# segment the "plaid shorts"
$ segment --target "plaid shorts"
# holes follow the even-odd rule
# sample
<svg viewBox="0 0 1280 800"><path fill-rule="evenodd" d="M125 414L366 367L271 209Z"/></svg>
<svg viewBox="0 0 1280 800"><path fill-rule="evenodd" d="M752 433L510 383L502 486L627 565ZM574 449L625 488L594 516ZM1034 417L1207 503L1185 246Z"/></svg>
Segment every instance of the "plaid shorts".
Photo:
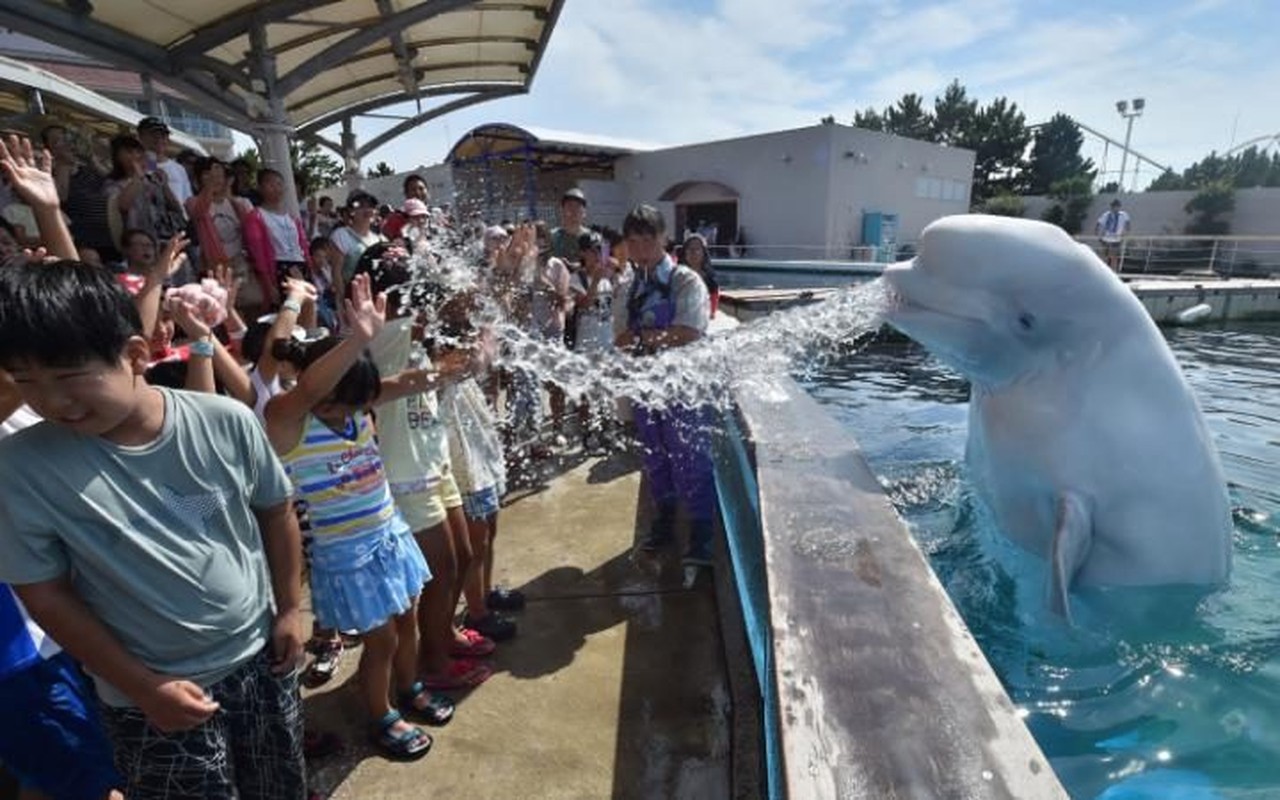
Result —
<svg viewBox="0 0 1280 800"><path fill-rule="evenodd" d="M208 690L221 707L213 717L195 729L167 734L154 729L137 707L103 707L103 717L114 750L115 764L127 782L126 796L132 800L171 798L202 798L206 800L303 800L307 793L303 755L302 709L296 672L274 676L266 649Z"/></svg>

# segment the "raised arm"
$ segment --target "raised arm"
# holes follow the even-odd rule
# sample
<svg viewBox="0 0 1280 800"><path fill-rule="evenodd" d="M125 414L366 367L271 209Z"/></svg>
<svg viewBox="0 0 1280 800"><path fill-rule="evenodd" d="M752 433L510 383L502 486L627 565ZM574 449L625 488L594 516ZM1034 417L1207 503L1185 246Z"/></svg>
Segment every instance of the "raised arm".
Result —
<svg viewBox="0 0 1280 800"><path fill-rule="evenodd" d="M47 150L34 151L29 138L10 135L6 141L0 141L0 169L18 197L32 209L42 243L49 255L62 259L78 259L78 252L71 235L62 217L57 186L51 172L52 158Z"/></svg>
<svg viewBox="0 0 1280 800"><path fill-rule="evenodd" d="M384 294L372 296L368 274L355 276L351 283L351 298L345 301L348 335L339 345L321 357L301 373L294 388L273 398L265 407L266 429L273 448L278 452L286 452L295 445L311 410L329 396L347 371L381 330L385 322L386 298Z"/></svg>

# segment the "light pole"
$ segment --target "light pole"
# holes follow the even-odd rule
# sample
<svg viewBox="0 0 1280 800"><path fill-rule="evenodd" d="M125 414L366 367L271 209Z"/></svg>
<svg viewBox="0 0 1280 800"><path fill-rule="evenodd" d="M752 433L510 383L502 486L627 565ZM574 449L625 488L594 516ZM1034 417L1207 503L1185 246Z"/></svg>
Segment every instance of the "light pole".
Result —
<svg viewBox="0 0 1280 800"><path fill-rule="evenodd" d="M1127 119L1126 135L1123 147L1122 160L1118 185L1120 193L1124 191L1124 182L1130 141L1134 118L1141 115L1145 106L1145 100L1141 98L1134 98L1131 103L1125 100L1116 101L1116 108L1122 117Z"/></svg>

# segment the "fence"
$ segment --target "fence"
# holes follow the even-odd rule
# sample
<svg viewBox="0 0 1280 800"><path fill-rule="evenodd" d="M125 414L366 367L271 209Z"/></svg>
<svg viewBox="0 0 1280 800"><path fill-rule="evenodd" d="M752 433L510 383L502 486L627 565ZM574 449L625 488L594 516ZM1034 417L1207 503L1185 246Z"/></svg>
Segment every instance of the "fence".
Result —
<svg viewBox="0 0 1280 800"><path fill-rule="evenodd" d="M1159 235L1155 236L1129 236L1121 243L1120 268L1123 273L1176 274L1187 272L1216 274L1225 277L1266 277L1273 273L1280 273L1280 236L1216 236ZM1096 237L1078 236L1077 240L1095 249L1101 249Z"/></svg>

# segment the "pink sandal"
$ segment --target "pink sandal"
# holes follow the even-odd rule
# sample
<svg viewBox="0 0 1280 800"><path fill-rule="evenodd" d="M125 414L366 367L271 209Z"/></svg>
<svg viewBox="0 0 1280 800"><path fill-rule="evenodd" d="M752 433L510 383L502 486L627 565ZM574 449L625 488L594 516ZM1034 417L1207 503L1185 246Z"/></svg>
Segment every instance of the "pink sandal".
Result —
<svg viewBox="0 0 1280 800"><path fill-rule="evenodd" d="M455 691L475 688L490 678L493 673L492 669L473 660L465 659L453 659L444 675L426 676L422 677L422 684L428 689L434 691Z"/></svg>
<svg viewBox="0 0 1280 800"><path fill-rule="evenodd" d="M470 628L462 628L460 632L466 640L466 645L455 641L451 649L450 655L455 658L472 659L492 655L496 649L495 643L489 638Z"/></svg>

